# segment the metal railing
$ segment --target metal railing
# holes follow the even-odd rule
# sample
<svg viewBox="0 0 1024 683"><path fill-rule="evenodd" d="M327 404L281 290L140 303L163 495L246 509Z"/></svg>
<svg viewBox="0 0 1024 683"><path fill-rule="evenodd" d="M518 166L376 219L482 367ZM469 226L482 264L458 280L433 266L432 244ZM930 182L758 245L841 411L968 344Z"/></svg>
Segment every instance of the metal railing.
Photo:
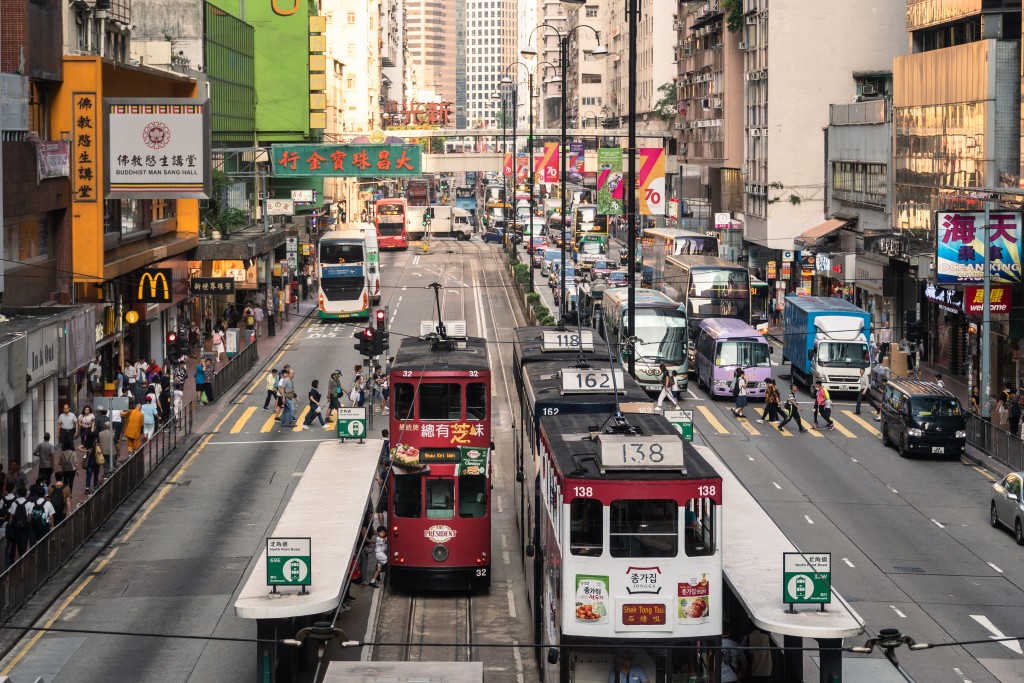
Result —
<svg viewBox="0 0 1024 683"><path fill-rule="evenodd" d="M213 399L217 400L256 363L258 359L257 344L254 339L216 372L213 378Z"/></svg>
<svg viewBox="0 0 1024 683"><path fill-rule="evenodd" d="M1024 467L1024 441L1018 436L972 413L967 420L967 440L968 444L1015 471L1021 471Z"/></svg>
<svg viewBox="0 0 1024 683"><path fill-rule="evenodd" d="M180 418L162 425L140 449L123 460L121 465L84 501L40 540L30 547L15 563L0 574L0 621L7 622L25 602L52 576L63 567L68 560L145 480L176 446L193 431L193 405L190 401L183 409Z"/></svg>

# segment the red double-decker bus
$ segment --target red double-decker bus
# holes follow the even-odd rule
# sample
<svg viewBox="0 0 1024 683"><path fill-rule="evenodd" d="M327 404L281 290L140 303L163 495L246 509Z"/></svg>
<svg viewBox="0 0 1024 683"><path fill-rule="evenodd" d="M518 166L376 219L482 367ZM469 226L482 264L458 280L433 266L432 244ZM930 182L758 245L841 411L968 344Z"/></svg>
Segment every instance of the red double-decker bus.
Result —
<svg viewBox="0 0 1024 683"><path fill-rule="evenodd" d="M433 338L403 338L390 373L390 433L393 478L388 488L389 538L388 578L394 586L420 590L478 589L490 586L491 562L490 482L493 445L491 438L491 378L486 341L479 338L441 339Z"/></svg>
<svg viewBox="0 0 1024 683"><path fill-rule="evenodd" d="M405 198L391 198L377 200L375 205L376 225L379 249L408 249L408 235L407 231L408 217L408 206Z"/></svg>

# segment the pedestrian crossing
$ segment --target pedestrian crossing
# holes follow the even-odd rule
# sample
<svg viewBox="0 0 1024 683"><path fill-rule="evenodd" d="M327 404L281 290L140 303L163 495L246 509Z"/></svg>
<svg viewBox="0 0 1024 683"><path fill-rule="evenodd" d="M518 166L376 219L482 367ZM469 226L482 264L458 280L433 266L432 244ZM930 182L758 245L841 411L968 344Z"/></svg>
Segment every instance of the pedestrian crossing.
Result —
<svg viewBox="0 0 1024 683"><path fill-rule="evenodd" d="M281 422L276 420L272 411L264 411L258 406L247 406L231 425L229 431L230 435L249 434L283 434L291 432L303 432L303 425L309 413L310 409L308 405L296 414L296 426L286 428L282 426ZM310 430L336 431L337 427L334 422L328 423L321 427L315 416L310 425ZM387 417L376 413L375 419L387 422Z"/></svg>
<svg viewBox="0 0 1024 683"><path fill-rule="evenodd" d="M811 414L801 415L808 430L805 434L800 434L794 422L788 422L783 433L779 431L774 423L756 423L761 413L761 406L754 406L755 410L748 406L746 419L737 419L729 415L717 414L711 407L697 404L694 408L694 426L706 436L743 436L751 438L768 437L790 438L794 436L805 436L811 438L825 438L824 420L819 420L820 430L811 429ZM879 439L881 435L877 423L873 423L873 412L869 411L858 415L852 410L835 410L832 415L835 428L831 433L835 436L840 436L851 439L870 438Z"/></svg>

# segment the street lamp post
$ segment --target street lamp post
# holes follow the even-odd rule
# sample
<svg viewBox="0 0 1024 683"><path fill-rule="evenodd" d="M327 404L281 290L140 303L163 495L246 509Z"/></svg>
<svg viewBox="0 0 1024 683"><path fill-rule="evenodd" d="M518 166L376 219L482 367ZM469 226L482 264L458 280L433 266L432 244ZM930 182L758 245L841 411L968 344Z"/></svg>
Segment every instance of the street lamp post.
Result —
<svg viewBox="0 0 1024 683"><path fill-rule="evenodd" d="M526 152L528 168L530 169L529 178L530 185L529 214L529 224L531 228L531 241L532 237L533 218L535 210L534 188L535 182L535 167L533 156L533 73L525 63L517 61L508 65L505 70L506 75L500 82L504 85L515 88L513 92L517 93L517 86L508 74L511 68L525 67L528 76L529 108L529 120L527 152ZM532 254L527 264L529 268L529 292L534 293L534 280L532 258ZM514 101L515 116L518 117L518 104L516 95ZM513 139L515 140L515 127L516 123L514 120Z"/></svg>
<svg viewBox="0 0 1024 683"><path fill-rule="evenodd" d="M637 64L637 23L640 10L639 0L627 0L628 28L628 51L627 138L628 167L625 182L625 189L627 220L627 250L629 255L627 269L628 290L626 331L627 339L635 336L636 228L636 134ZM627 371L631 376L635 376L635 361L634 344L628 344L627 349Z"/></svg>
<svg viewBox="0 0 1024 683"><path fill-rule="evenodd" d="M527 39L531 42L537 30L545 27L557 34L559 41L562 83L561 98L560 165L561 165L560 200L562 242L560 260L559 321L564 322L566 314L566 250L565 227L567 223L567 208L566 204L567 182L567 81L568 47L569 40L574 33L585 28L593 32L599 44L591 51L591 55L599 58L608 55L607 49L600 44L600 32L586 24L579 24L568 31L563 32L553 25L543 22L534 28ZM585 4L585 0L563 0L562 5L570 11L577 10ZM524 57L532 57L537 54L536 49L529 47L520 52Z"/></svg>

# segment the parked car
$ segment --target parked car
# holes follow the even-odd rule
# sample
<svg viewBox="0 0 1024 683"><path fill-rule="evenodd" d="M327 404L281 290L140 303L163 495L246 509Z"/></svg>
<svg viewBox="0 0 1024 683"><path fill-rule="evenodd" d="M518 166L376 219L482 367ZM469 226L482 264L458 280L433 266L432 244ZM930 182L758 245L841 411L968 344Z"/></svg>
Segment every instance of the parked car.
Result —
<svg viewBox="0 0 1024 683"><path fill-rule="evenodd" d="M1024 484L1024 472L1012 472L993 485L990 506L990 521L993 527L1004 526L1011 530L1018 545L1024 545L1024 501L1022 501L1022 484Z"/></svg>
<svg viewBox="0 0 1024 683"><path fill-rule="evenodd" d="M483 233L482 238L483 242L488 243L493 243L502 244L504 241L504 230L499 228L489 228Z"/></svg>

